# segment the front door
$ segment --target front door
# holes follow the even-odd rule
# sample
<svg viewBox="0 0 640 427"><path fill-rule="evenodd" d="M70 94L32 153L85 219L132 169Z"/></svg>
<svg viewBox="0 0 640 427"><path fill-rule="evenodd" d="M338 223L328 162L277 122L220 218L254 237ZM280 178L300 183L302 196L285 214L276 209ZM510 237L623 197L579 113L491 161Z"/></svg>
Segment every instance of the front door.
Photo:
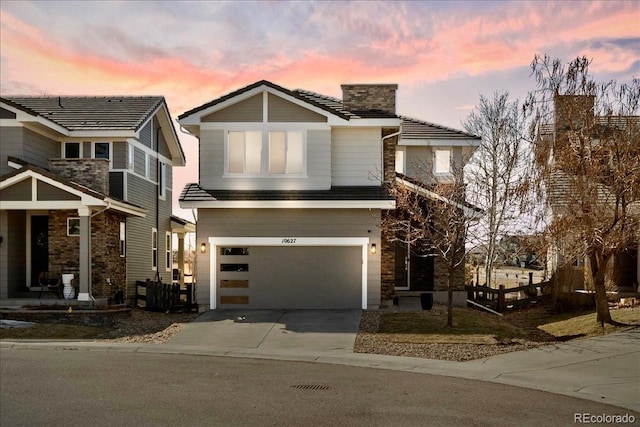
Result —
<svg viewBox="0 0 640 427"><path fill-rule="evenodd" d="M31 249L30 253L31 261L31 287L39 287L38 278L39 274L44 271L48 271L48 216L31 216Z"/></svg>

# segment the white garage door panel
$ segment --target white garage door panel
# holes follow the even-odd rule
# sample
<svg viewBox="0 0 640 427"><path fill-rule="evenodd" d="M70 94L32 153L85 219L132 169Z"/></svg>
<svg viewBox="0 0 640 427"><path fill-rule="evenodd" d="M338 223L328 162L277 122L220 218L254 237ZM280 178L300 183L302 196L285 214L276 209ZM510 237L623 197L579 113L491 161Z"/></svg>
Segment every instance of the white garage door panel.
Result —
<svg viewBox="0 0 640 427"><path fill-rule="evenodd" d="M345 246L335 247L250 247L249 266L249 307L256 308L322 308L327 309L360 308L362 297L362 247Z"/></svg>

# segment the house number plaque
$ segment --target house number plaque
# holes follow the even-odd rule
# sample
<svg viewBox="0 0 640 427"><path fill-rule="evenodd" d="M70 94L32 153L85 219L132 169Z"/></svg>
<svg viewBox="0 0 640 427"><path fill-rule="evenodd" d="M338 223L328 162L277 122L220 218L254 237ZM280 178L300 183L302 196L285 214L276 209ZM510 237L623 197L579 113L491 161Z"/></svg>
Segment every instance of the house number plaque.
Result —
<svg viewBox="0 0 640 427"><path fill-rule="evenodd" d="M296 242L296 238L283 238L282 240L282 244L295 244Z"/></svg>

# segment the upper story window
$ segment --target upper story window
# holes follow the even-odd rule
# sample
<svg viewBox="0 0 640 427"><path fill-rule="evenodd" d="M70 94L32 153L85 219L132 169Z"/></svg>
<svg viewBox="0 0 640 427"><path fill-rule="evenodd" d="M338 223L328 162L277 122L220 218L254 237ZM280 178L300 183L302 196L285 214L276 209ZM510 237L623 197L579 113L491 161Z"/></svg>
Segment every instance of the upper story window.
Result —
<svg viewBox="0 0 640 427"><path fill-rule="evenodd" d="M249 131L245 132L237 131L232 131L228 133L228 172L251 175L257 175L261 174L262 144L262 132L258 131Z"/></svg>
<svg viewBox="0 0 640 427"><path fill-rule="evenodd" d="M78 142L68 142L64 143L64 155L63 153L64 158L71 159L76 158L80 158L82 157L81 152L82 144Z"/></svg>
<svg viewBox="0 0 640 427"><path fill-rule="evenodd" d="M434 149L434 174L446 174L451 173L451 151L446 149Z"/></svg>
<svg viewBox="0 0 640 427"><path fill-rule="evenodd" d="M128 169L133 171L135 168L135 152L134 145L130 143L127 146L127 167Z"/></svg>
<svg viewBox="0 0 640 427"><path fill-rule="evenodd" d="M271 131L267 132L257 131L229 131L227 137L226 152L227 156L226 173L253 176L302 175L305 170L305 152L304 135L302 131Z"/></svg>
<svg viewBox="0 0 640 427"><path fill-rule="evenodd" d="M269 174L301 174L303 171L303 162L304 158L303 153L302 133L299 131L291 131L287 132L269 132Z"/></svg>
<svg viewBox="0 0 640 427"><path fill-rule="evenodd" d="M108 142L97 142L95 143L94 144L94 155L93 157L97 159L105 159L110 160L110 143Z"/></svg>
<svg viewBox="0 0 640 427"><path fill-rule="evenodd" d="M167 183L166 174L166 164L162 162L159 163L158 171L159 177L158 181L159 189L158 188L159 193L159 197L164 200L166 197L166 181Z"/></svg>

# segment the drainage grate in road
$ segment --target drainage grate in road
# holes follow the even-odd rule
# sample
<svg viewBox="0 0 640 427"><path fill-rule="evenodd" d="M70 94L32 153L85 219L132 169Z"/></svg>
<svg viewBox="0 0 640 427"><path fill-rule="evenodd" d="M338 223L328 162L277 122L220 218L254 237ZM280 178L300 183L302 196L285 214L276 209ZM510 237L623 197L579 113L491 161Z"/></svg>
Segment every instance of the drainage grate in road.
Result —
<svg viewBox="0 0 640 427"><path fill-rule="evenodd" d="M314 384L303 384L301 385L293 385L290 387L303 390L328 390L332 388L331 386Z"/></svg>

